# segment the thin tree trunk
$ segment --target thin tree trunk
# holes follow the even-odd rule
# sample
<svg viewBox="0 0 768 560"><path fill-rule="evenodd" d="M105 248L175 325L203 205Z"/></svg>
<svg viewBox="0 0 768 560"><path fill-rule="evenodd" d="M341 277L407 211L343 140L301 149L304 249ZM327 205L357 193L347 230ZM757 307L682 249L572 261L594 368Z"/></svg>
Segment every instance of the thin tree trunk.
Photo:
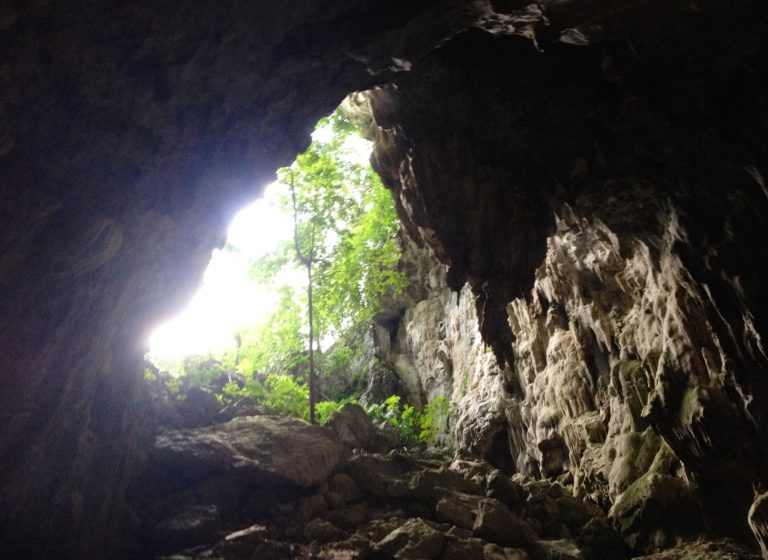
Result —
<svg viewBox="0 0 768 560"><path fill-rule="evenodd" d="M308 309L309 331L309 407L310 423L316 424L315 407L317 398L316 375L314 364L314 324L313 317L314 313L313 304L313 288L312 265L311 260L307 267L308 277Z"/></svg>
<svg viewBox="0 0 768 560"><path fill-rule="evenodd" d="M316 424L315 409L315 405L317 401L316 375L314 364L314 324L313 317L314 313L313 302L313 278L312 269L315 257L315 233L314 224L311 229L309 254L305 255L301 249L299 237L299 226L298 209L295 185L293 175L292 169L290 184L294 218L294 245L297 257L307 270L308 284L307 288L308 300L309 342L309 377L308 381L309 389L309 409L310 423Z"/></svg>

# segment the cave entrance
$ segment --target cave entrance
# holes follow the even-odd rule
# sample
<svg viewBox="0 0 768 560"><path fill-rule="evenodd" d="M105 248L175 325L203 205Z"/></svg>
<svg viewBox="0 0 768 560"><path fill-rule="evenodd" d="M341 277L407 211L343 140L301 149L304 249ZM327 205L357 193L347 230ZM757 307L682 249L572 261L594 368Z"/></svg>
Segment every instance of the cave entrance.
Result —
<svg viewBox="0 0 768 560"><path fill-rule="evenodd" d="M225 246L214 253L199 291L182 314L157 328L152 335L145 378L163 401L184 401L190 413L202 408L214 409L214 398L220 403L231 403L244 396L289 416L314 416L307 408L310 370L322 372L316 396L327 403L319 414L329 414L342 399L358 397L366 382L352 367L361 348L358 333L381 309L384 298L405 287L404 274L396 271L401 249L397 237L399 223L391 196L368 163L373 144L363 136L370 122L366 98L356 95L318 123L309 146L289 167L277 170L277 181L267 187L263 197L242 211L232 221ZM312 330L306 319L312 309Z"/></svg>

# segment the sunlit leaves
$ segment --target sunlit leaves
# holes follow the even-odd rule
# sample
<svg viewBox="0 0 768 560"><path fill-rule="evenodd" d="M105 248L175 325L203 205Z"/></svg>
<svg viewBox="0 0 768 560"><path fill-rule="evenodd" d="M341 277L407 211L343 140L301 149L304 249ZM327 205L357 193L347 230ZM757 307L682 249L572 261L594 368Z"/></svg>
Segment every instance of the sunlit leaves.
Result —
<svg viewBox="0 0 768 560"><path fill-rule="evenodd" d="M349 140L355 132L354 126L338 111L318 124L332 129L332 135L324 134L325 140L315 140L305 153L297 157L293 165L278 172L278 178L283 184L292 185L295 195L296 245L302 255L313 257L315 329L320 339L338 339L348 330L371 320L380 310L384 301L400 292L406 286L406 278L397 268L400 252L397 236L398 223L390 193L384 188L371 168L352 153ZM253 264L252 276L261 282L275 284L275 280L286 267L298 266L293 241ZM266 359L270 352L290 356L296 349L296 339L277 329L266 332L258 342L260 359L253 361L261 366L275 366L284 360ZM297 307L282 304L273 318L275 324L296 327ZM286 213L294 215L294 204L287 188L281 204ZM303 296L293 293L293 302L306 301ZM302 348L308 348L308 342L304 340ZM297 327L295 333L306 332Z"/></svg>

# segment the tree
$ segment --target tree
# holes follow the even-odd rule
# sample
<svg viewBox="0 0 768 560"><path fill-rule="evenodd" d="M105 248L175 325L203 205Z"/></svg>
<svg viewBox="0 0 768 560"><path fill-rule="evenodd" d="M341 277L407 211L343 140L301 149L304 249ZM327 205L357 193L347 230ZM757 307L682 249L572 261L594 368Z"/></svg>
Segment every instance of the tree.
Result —
<svg viewBox="0 0 768 560"><path fill-rule="evenodd" d="M383 300L400 292L406 284L406 277L396 269L401 250L396 238L398 223L390 193L384 188L370 166L362 164L350 154L349 140L355 132L354 125L338 111L318 124L332 131L329 140L316 140L290 167L279 170L278 179L288 187L283 202L284 210L292 214L294 221L294 237L292 247L285 246L254 265L254 277L265 279L272 277L279 268L289 265L291 252L294 262L306 270L307 350L309 360L310 420L315 420L316 386L316 352L321 353L320 340L338 338L346 331L370 321L381 308Z"/></svg>

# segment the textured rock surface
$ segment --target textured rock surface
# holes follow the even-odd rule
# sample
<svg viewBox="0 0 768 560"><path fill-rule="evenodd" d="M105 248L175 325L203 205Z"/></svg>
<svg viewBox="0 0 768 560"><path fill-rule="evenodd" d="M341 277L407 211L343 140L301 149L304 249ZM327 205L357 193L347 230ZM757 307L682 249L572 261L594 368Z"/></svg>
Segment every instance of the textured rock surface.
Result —
<svg viewBox="0 0 768 560"><path fill-rule="evenodd" d="M729 540L723 540L719 541L701 541L680 545L659 553L655 554L636 557L636 560L758 560L760 556L743 547L737 543Z"/></svg>
<svg viewBox="0 0 768 560"><path fill-rule="evenodd" d="M295 419L272 416L253 416L236 418L226 423L204 428L184 430L162 430L157 437L154 448L154 460L159 466L183 473L188 477L205 477L220 474L233 475L246 481L251 479L264 485L272 483L290 483L302 487L309 487L325 479L341 461L343 454L342 445L331 430Z"/></svg>
<svg viewBox="0 0 768 560"><path fill-rule="evenodd" d="M396 431L374 426L370 418L360 405L349 403L332 414L326 425L331 430L336 433L344 446L350 450L359 449L375 452L386 452L397 446L399 442L399 436Z"/></svg>
<svg viewBox="0 0 768 560"><path fill-rule="evenodd" d="M9 554L75 557L108 555L122 535L120 513L129 479L138 470L144 444L140 401L141 361L150 327L179 308L199 282L212 249L223 242L228 220L307 144L314 121L331 111L347 92L386 81L460 29L475 25L493 28L494 22L481 19L493 10L487 3L399 1L385 5L357 0L288 3L229 0L215 3L171 1L159 6L125 2L91 3L9 2L0 6L3 63L0 69L0 415L0 481L0 535Z"/></svg>
<svg viewBox="0 0 768 560"><path fill-rule="evenodd" d="M396 81L373 95L380 136L376 160L411 234L450 266L445 283L457 291L468 281L479 321L461 341L479 349L476 328L502 365L474 363L464 376L459 351L437 368L407 356L402 367L412 400L448 390L459 404L458 442L501 465L540 476L573 476L578 491L610 504L646 472L675 477L695 488L710 528L748 540L747 510L768 485L766 450L768 296L765 291L768 229L766 113L766 11L757 0L611 3L543 1L540 5L502 0L255 2L228 0L220 2L110 3L7 2L0 7L0 296L0 537L9 556L110 557L121 533L123 497L151 439L144 437L140 387L143 341L150 327L188 297L234 211L309 141L309 128L350 90ZM421 332L413 325L409 335L416 344L443 345L440 329ZM762 509L752 519L758 535L765 535Z"/></svg>
<svg viewBox="0 0 768 560"><path fill-rule="evenodd" d="M373 162L397 197L400 213L412 235L448 267L446 284L458 292L467 281L472 292L479 331L498 363L467 370L468 398L462 404L463 371L444 367L447 343L438 340L445 301L430 295L413 310L436 308L403 328L431 355L409 358L422 366L421 379L435 376L434 386L450 387L459 410L456 432L458 447L490 456L509 456L518 471L542 477L573 476L578 491L610 506L642 475L674 478L691 491L706 520L701 529L754 541L746 523L755 488L764 488L766 475L766 334L768 309L761 279L768 268L768 254L757 240L768 239L765 151L766 130L763 109L764 83L741 76L765 77L765 68L755 65L766 42L746 39L743 25L725 26L718 46L707 39L710 19L705 8L694 17L702 26L690 36L662 31L684 13L670 14L655 35L636 35L628 42L575 41L578 34L561 37L584 48L549 44L539 53L524 41L465 33L371 96L379 133ZM465 321L449 334L468 344L477 332ZM516 71L501 75L496 60L505 59ZM451 94L436 103L433 92L449 90ZM737 56L725 45L741 45Z"/></svg>

